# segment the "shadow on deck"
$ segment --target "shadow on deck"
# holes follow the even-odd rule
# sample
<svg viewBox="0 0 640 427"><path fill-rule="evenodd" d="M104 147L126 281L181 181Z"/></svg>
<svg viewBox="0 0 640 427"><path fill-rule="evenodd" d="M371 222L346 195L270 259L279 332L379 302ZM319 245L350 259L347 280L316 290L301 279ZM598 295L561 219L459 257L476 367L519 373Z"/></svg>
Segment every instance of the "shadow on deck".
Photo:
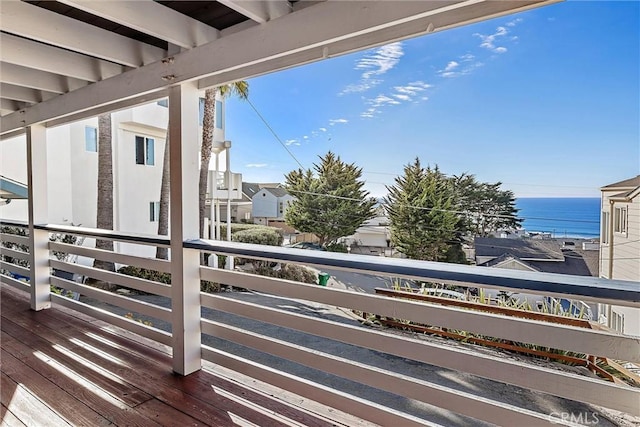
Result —
<svg viewBox="0 0 640 427"><path fill-rule="evenodd" d="M302 425L307 426L370 425L362 420L257 381L236 372L205 362L202 370L185 377L172 374L170 349L132 333L56 305L47 310L36 312L30 310L28 296L1 285L1 420L3 425L74 425L181 426L212 425L217 426L240 425Z"/></svg>

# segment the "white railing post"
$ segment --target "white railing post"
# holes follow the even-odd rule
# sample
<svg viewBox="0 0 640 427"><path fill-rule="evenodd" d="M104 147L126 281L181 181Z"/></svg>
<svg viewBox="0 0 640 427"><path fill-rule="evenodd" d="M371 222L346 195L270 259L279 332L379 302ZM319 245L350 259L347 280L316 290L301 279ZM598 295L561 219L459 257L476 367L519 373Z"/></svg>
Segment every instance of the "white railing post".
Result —
<svg viewBox="0 0 640 427"><path fill-rule="evenodd" d="M27 128L27 163L28 185L28 208L30 257L30 301L32 310L40 310L49 308L51 304L50 293L50 271L49 266L48 231L35 229L34 224L46 224L48 220L47 185L47 159L46 128L42 125L32 125Z"/></svg>
<svg viewBox="0 0 640 427"><path fill-rule="evenodd" d="M194 83L184 83L170 88L169 92L170 154L170 202L171 276L173 356L173 370L178 374L187 375L201 368L200 295L199 250L183 249L183 240L199 238L198 192L199 160L198 126L199 106L198 90Z"/></svg>

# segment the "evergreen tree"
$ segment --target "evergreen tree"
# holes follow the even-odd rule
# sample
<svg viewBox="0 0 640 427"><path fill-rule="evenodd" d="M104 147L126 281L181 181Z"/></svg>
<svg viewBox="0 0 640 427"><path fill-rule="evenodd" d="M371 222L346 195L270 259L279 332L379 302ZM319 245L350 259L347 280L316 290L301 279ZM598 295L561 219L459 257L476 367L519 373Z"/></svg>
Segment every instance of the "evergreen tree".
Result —
<svg viewBox="0 0 640 427"><path fill-rule="evenodd" d="M500 189L501 183L488 183L478 182L474 175L464 174L450 178L456 190L457 210L461 211L464 229L469 235L485 237L501 228L514 229L520 226L522 219L517 218L518 210L515 205L515 197L512 191Z"/></svg>
<svg viewBox="0 0 640 427"><path fill-rule="evenodd" d="M404 175L395 179L395 185L387 187L388 193L385 202L391 225L391 239L395 247L409 258L423 260L464 262L464 257L460 258L460 246L458 238L458 232L460 228L460 220L455 210L455 192L450 180L443 175L438 168L422 167L418 158L413 163L404 167Z"/></svg>
<svg viewBox="0 0 640 427"><path fill-rule="evenodd" d="M296 198L286 210L285 219L288 224L300 231L313 233L320 239L320 244L324 246L334 242L341 237L353 234L360 225L374 216L375 199L368 197L369 193L363 189L364 181L360 181L362 170L353 164L346 164L332 152L328 152L321 160L320 164L314 164L315 173L309 169L305 171L301 169L295 170L286 175L285 189Z"/></svg>

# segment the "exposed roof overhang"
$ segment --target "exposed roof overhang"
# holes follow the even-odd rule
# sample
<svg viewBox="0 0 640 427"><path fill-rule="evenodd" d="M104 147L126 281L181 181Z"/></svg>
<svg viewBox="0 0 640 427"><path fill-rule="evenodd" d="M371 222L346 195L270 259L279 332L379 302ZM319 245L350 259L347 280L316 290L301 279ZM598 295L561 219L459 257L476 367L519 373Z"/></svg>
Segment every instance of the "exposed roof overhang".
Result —
<svg viewBox="0 0 640 427"><path fill-rule="evenodd" d="M555 2L560 0L434 0L408 1L305 1L291 2L283 0L156 1L150 0L120 1L81 0L37 1L3 0L0 4L0 113L2 117L0 132L3 138L22 132L26 126L39 123L52 126L147 102L166 96L168 87L186 82L195 82L202 89L283 69L423 34L442 30Z"/></svg>

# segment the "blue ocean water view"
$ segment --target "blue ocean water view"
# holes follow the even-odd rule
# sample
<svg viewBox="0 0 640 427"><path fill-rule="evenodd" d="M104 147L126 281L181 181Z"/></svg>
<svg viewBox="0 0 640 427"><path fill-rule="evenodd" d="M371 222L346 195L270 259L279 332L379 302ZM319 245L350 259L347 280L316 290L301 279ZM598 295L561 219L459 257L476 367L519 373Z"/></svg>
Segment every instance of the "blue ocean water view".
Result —
<svg viewBox="0 0 640 427"><path fill-rule="evenodd" d="M516 205L519 210L518 217L525 218L521 226L528 232L542 232L551 233L552 237L595 238L599 237L600 207L600 198L517 198Z"/></svg>

